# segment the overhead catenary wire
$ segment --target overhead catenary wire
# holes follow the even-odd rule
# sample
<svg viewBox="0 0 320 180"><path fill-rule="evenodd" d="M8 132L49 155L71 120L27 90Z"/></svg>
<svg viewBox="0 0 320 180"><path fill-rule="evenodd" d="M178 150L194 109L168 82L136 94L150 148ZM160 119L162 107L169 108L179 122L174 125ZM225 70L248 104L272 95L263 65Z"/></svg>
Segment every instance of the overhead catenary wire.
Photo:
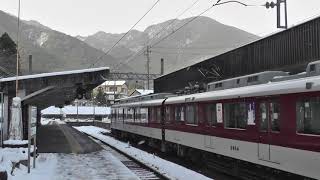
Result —
<svg viewBox="0 0 320 180"><path fill-rule="evenodd" d="M210 7L205 10L196 16L192 18L184 24L175 30L173 31L169 34L161 39L157 42L152 45L151 44L151 48L152 48L160 43L178 31L188 24L192 22L211 9L215 6L222 5L229 3L236 3L240 4L244 6L264 6L262 5L255 5L247 4L237 1L232 1L234 0L229 1L221 2L221 0L218 0L217 2Z"/></svg>
<svg viewBox="0 0 320 180"><path fill-rule="evenodd" d="M155 48L155 46L159 44L178 31L201 16L202 15L210 10L215 6L222 5L229 3L236 3L240 4L244 6L263 6L261 5L252 5L247 4L237 1L229 1L221 2L221 0L217 0L217 2L213 4L213 5L206 9L196 16L193 17L188 21L182 25L178 28L174 30L170 33L162 38L158 41L150 46L148 44L145 46L143 48L128 59L125 64L126 64L132 60L136 58L135 57L139 56L143 54L146 47L148 46L151 48ZM198 2L196 0L191 6L191 7L186 9L182 14L178 15L180 16L188 10L195 4ZM152 38L154 38L159 34L161 33L161 30L165 29L163 28ZM170 24L177 20L177 17L175 20L170 23ZM164 27L169 27L167 26L166 26ZM151 40L147 41L150 42L150 41Z"/></svg>
<svg viewBox="0 0 320 180"><path fill-rule="evenodd" d="M218 0L217 2L197 15L197 16L192 17L191 19L182 25L178 28L173 31L164 37L162 38L158 41L152 45L151 44L151 48L157 45L168 38L169 37L187 25L192 22L196 19L198 18L205 13L210 10L215 6L220 3L221 0Z"/></svg>
<svg viewBox="0 0 320 180"><path fill-rule="evenodd" d="M173 20L167 25L165 25L159 30L157 34L154 35L152 39L148 40L146 44L149 45L150 42L152 42L152 40L156 38L160 33L164 31L166 27L167 27L171 28L169 27L174 23L183 15L189 10L196 4L201 0L197 0L195 1L181 13Z"/></svg>
<svg viewBox="0 0 320 180"><path fill-rule="evenodd" d="M145 43L146 45L137 52L128 58L124 63L122 62L117 64L117 67L121 66L121 64L126 64L130 62L132 60L139 56L143 55L146 47L150 44L149 43L153 41L160 33L164 31L166 27L169 27L179 19L177 18L179 18L183 15L189 10L196 4L201 0L196 0L181 13L172 20L168 25L164 25L153 37L154 38L152 38Z"/></svg>
<svg viewBox="0 0 320 180"><path fill-rule="evenodd" d="M92 67L101 60L104 56L108 55L117 44L131 31L144 17L158 4L160 0L157 0L152 6L134 25L119 39L110 49L97 59L97 61L96 61L90 65L90 69Z"/></svg>
<svg viewBox="0 0 320 180"><path fill-rule="evenodd" d="M178 31L185 26L190 23L197 18L211 9L222 0L218 0L217 2L202 12L198 15L192 18L181 26L163 38L159 39L161 40L159 41L149 47L152 48L156 45L160 43L160 42L164 40L173 34ZM125 63L127 63L133 59L134 59L134 58L134 57L138 56L142 55L144 53L144 49L146 46L145 47L140 50L140 51L136 53L138 55L133 55L135 56L132 58L130 58L130 60Z"/></svg>

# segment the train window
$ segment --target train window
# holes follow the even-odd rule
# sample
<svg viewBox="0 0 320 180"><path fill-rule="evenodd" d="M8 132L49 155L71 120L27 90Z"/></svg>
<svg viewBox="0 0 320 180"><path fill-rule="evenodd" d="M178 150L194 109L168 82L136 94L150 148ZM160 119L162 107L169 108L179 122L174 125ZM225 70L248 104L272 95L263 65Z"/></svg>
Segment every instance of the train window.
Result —
<svg viewBox="0 0 320 180"><path fill-rule="evenodd" d="M184 121L184 107L182 106L177 106L175 109L175 117L176 121Z"/></svg>
<svg viewBox="0 0 320 180"><path fill-rule="evenodd" d="M276 131L276 132L280 131L280 123L279 125L280 119L280 104L276 102L272 102L270 103L271 123L271 129L272 131Z"/></svg>
<svg viewBox="0 0 320 180"><path fill-rule="evenodd" d="M151 118L150 121L152 122L156 122L157 121L156 117L157 119L157 112L155 107L151 107L153 108L150 108L150 114Z"/></svg>
<svg viewBox="0 0 320 180"><path fill-rule="evenodd" d="M280 130L280 104L277 102L264 102L260 103L260 131L268 131L269 129L274 132L279 132Z"/></svg>
<svg viewBox="0 0 320 180"><path fill-rule="evenodd" d="M248 106L245 102L242 102L238 103L225 103L224 106L224 117L225 127L230 128L232 128L245 129L247 124L248 114Z"/></svg>
<svg viewBox="0 0 320 180"><path fill-rule="evenodd" d="M159 123L161 122L161 108L159 107L157 108L156 109L156 114L157 118L156 116L156 122Z"/></svg>
<svg viewBox="0 0 320 180"><path fill-rule="evenodd" d="M268 109L266 103L261 103L260 106L260 131L267 131L268 129L268 115L269 117Z"/></svg>
<svg viewBox="0 0 320 180"><path fill-rule="evenodd" d="M205 112L206 116L206 119L209 125L211 126L215 126L217 123L217 117L216 108L216 104L208 104L208 106L207 104L205 108L206 114Z"/></svg>
<svg viewBox="0 0 320 180"><path fill-rule="evenodd" d="M308 99L299 101L296 103L297 131L299 133L320 135L320 97L314 97Z"/></svg>
<svg viewBox="0 0 320 180"><path fill-rule="evenodd" d="M258 81L258 76L250 76L252 77L248 77L247 81L248 83Z"/></svg>
<svg viewBox="0 0 320 180"><path fill-rule="evenodd" d="M140 110L141 116L140 114L141 118L140 116L140 122L143 123L147 123L148 121L147 117L148 119L148 108L141 108Z"/></svg>
<svg viewBox="0 0 320 180"><path fill-rule="evenodd" d="M140 123L140 117L141 113L140 112L140 108L138 107L134 109L134 119L135 123Z"/></svg>
<svg viewBox="0 0 320 180"><path fill-rule="evenodd" d="M197 106L195 105L187 105L186 108L186 123L189 124L196 124L198 123L197 116Z"/></svg>
<svg viewBox="0 0 320 180"><path fill-rule="evenodd" d="M215 89L216 88L222 87L222 83L216 83L215 85Z"/></svg>
<svg viewBox="0 0 320 180"><path fill-rule="evenodd" d="M170 106L166 106L165 113L165 119L166 123L170 123L171 120L172 122L172 117L171 119L172 115L171 116L172 111L171 113L172 108Z"/></svg>

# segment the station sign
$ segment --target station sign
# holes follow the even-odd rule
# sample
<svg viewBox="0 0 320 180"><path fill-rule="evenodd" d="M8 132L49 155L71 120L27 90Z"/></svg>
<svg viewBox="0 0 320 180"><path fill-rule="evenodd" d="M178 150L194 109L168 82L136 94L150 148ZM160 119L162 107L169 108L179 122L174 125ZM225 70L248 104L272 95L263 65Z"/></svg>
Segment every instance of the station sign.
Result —
<svg viewBox="0 0 320 180"><path fill-rule="evenodd" d="M36 135L36 130L37 114L37 108L33 106L29 106L29 113L30 129L30 136L33 137Z"/></svg>
<svg viewBox="0 0 320 180"><path fill-rule="evenodd" d="M217 123L223 123L223 108L222 110L223 106L222 108L222 103L217 103L216 106L216 111L217 119Z"/></svg>

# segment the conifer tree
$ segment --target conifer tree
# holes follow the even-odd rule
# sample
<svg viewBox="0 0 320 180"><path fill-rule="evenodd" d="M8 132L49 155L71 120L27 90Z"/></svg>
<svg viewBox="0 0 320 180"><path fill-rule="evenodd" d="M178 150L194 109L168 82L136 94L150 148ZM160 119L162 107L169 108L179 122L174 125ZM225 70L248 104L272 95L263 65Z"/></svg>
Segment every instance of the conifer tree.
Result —
<svg viewBox="0 0 320 180"><path fill-rule="evenodd" d="M4 33L0 38L0 51L6 54L7 55L17 54L16 53L16 45L15 43L10 37L7 33Z"/></svg>

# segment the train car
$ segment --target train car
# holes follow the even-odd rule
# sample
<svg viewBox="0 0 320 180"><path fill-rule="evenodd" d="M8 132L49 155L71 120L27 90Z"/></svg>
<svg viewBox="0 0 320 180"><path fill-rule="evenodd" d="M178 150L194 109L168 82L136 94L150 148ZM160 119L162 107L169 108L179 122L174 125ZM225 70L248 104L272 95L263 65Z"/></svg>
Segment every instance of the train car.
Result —
<svg viewBox="0 0 320 180"><path fill-rule="evenodd" d="M285 178L296 179L320 179L320 75L315 76L292 79L248 86L172 97L164 96L153 99L138 101L128 101L112 106L112 132L119 137L125 137L134 140L147 140L152 145L158 146L167 151L174 151L180 156L184 156L213 168L221 170L246 179L281 179Z"/></svg>

